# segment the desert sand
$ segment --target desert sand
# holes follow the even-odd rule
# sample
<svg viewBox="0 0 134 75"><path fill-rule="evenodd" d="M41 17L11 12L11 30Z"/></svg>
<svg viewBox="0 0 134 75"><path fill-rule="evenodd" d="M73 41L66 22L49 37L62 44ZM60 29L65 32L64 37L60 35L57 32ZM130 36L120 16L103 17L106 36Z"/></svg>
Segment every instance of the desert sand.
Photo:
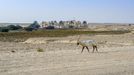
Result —
<svg viewBox="0 0 134 75"><path fill-rule="evenodd" d="M112 35L82 35L82 36L80 40L92 39L97 41L98 45L99 52L92 53L92 47L88 47L90 48L90 53L88 53L86 49L85 49L83 53L81 53L81 46L77 46L76 43L77 42L78 36L73 36L65 37L59 38L61 37L55 37L51 38L49 37L43 38L45 37L37 38L30 38L24 42L17 42L19 43L11 42L0 42L0 75L134 75L134 37L133 33L126 33L128 34ZM44 50L44 52L39 52L37 51L39 48Z"/></svg>

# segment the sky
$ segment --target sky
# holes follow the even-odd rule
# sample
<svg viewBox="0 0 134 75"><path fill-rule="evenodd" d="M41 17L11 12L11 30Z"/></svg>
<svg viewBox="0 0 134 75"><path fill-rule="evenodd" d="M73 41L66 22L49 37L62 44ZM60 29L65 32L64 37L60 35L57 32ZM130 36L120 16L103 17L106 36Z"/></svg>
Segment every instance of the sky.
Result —
<svg viewBox="0 0 134 75"><path fill-rule="evenodd" d="M134 23L134 0L0 0L0 22L3 23L25 23L23 22L27 23L35 21L40 21L38 22L44 21L58 20L56 21L64 20L78 20L82 21L85 20L92 23Z"/></svg>

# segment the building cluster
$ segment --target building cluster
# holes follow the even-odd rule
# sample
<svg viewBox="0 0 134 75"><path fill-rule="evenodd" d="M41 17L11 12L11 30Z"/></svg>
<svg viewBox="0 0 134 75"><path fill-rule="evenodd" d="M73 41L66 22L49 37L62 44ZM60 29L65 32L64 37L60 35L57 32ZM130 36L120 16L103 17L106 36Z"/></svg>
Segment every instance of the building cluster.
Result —
<svg viewBox="0 0 134 75"><path fill-rule="evenodd" d="M41 23L41 27L44 28L48 27L61 28L65 29L68 28L83 28L88 26L87 23L88 25L87 21L82 21L84 22L73 20L69 21L58 21L60 22L54 21L50 21L46 22L48 21L44 21Z"/></svg>

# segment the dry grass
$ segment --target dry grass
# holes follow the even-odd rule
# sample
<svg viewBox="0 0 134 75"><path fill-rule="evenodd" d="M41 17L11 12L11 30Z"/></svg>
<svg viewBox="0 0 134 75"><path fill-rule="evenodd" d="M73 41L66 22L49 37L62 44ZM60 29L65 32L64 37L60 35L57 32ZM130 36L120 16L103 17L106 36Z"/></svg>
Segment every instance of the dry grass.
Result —
<svg viewBox="0 0 134 75"><path fill-rule="evenodd" d="M37 37L62 37L75 35L86 34L90 35L91 34L95 35L100 34L122 34L131 32L129 31L87 31L73 30L38 30L40 31L26 32L14 32L4 33L0 33L0 41L4 41L5 43L5 41L12 42L22 42L28 39L28 38Z"/></svg>

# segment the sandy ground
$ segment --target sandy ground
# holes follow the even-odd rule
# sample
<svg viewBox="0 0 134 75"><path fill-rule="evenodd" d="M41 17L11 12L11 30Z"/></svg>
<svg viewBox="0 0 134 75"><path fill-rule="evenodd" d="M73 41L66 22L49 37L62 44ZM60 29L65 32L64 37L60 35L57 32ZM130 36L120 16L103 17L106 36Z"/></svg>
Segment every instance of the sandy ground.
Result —
<svg viewBox="0 0 134 75"><path fill-rule="evenodd" d="M97 41L99 49L99 52L92 53L92 49L90 46L90 53L86 52L88 51L86 49L81 55L81 46L76 46L76 41L78 36L73 36L61 38L31 38L27 40L28 41L22 43L4 42L0 42L0 75L134 75L134 39L132 34L126 34L122 35L82 35L81 40L89 39L93 39ZM37 52L38 48L40 48L44 50L44 52ZM11 51L15 51L16 52L11 52Z"/></svg>

